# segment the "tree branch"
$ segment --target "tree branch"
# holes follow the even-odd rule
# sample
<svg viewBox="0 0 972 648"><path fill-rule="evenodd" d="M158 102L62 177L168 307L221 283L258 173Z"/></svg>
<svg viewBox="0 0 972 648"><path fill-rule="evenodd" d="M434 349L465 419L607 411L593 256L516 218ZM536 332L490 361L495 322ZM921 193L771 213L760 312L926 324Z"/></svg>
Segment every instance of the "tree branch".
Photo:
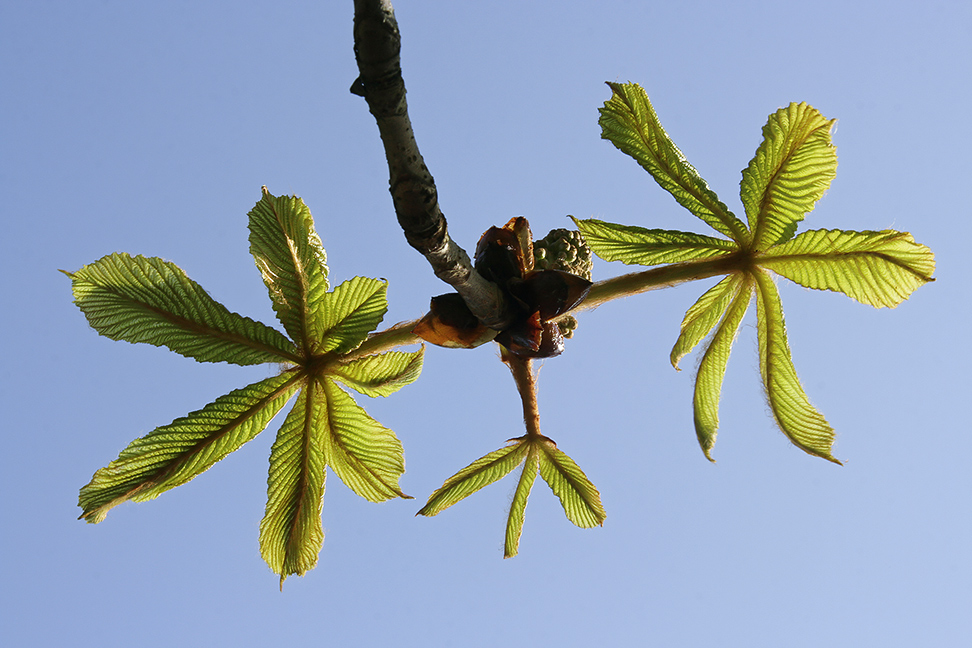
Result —
<svg viewBox="0 0 972 648"><path fill-rule="evenodd" d="M377 123L389 168L389 185L398 221L409 244L426 257L438 277L456 289L476 317L487 326L501 330L510 324L510 310L499 287L486 280L476 272L467 253L449 237L446 220L439 207L434 179L426 166L417 146L408 113L400 61L401 40L392 5L388 0L355 0L354 33L354 48L360 76L351 85L351 92L364 97Z"/></svg>

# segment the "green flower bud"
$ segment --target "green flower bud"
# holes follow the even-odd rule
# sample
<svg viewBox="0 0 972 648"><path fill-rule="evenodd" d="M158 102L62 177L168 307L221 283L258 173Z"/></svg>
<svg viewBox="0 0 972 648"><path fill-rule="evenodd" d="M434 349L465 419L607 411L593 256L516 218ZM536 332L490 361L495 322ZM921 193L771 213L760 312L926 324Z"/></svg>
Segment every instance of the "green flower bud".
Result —
<svg viewBox="0 0 972 648"><path fill-rule="evenodd" d="M579 231L564 229L554 229L549 232L546 237L533 243L535 263L533 267L537 270L558 270L571 273L591 281L592 261L592 253Z"/></svg>
<svg viewBox="0 0 972 648"><path fill-rule="evenodd" d="M592 275L593 255L580 232L566 229L554 229L549 232L546 237L533 243L534 270L557 270L570 273L590 281ZM577 320L571 315L558 320L557 325L564 338L572 337L577 326Z"/></svg>
<svg viewBox="0 0 972 648"><path fill-rule="evenodd" d="M578 324L577 320L572 316L567 316L556 323L564 338L571 338Z"/></svg>

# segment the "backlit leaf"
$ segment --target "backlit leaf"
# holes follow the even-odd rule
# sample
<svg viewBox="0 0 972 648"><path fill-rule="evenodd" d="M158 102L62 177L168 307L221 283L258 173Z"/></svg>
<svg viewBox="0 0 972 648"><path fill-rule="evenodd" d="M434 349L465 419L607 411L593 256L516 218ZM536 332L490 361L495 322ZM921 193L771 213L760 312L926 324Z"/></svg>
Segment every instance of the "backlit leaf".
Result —
<svg viewBox="0 0 972 648"><path fill-rule="evenodd" d="M539 471L541 476L561 502L567 517L572 523L581 528L589 528L603 524L606 515L597 489L575 462L549 439L544 438L537 443L539 450Z"/></svg>
<svg viewBox="0 0 972 648"><path fill-rule="evenodd" d="M693 403L695 428L700 445L706 457L712 462L711 450L715 443L719 421L718 413L722 385L732 346L752 297L753 283L750 275L732 277L732 287L728 293L732 297L732 301L724 310L724 315L718 325L711 341L701 359L696 380Z"/></svg>
<svg viewBox="0 0 972 648"><path fill-rule="evenodd" d="M700 297L693 306L688 309L682 321L680 334L670 354L671 363L676 370L681 359L695 348L709 333L722 317L729 304L738 293L743 280L741 276L733 274L724 278Z"/></svg>
<svg viewBox="0 0 972 648"><path fill-rule="evenodd" d="M288 365L278 375L233 392L131 443L114 462L97 471L79 495L83 520L101 522L111 508L127 500L148 500L195 477L260 432L298 390L301 394L280 429L271 451L266 512L260 528L261 554L283 582L290 574L303 574L315 566L324 539L321 516L326 471L328 466L358 495L375 502L405 496L398 485L405 468L402 446L392 431L375 421L338 385L338 381L369 396L386 396L417 379L425 350L347 356L364 342L386 313L386 281L356 277L328 292L326 257L307 206L297 197L274 197L264 188L263 197L250 213L250 246L278 317L297 344L275 330L231 312L211 298L176 266L163 260L115 254L70 274L77 303L97 331L112 338L163 346L201 361L227 361L245 364L272 362ZM397 327L398 340L411 340L408 324ZM378 342L391 347L386 336Z"/></svg>
<svg viewBox="0 0 972 648"><path fill-rule="evenodd" d="M425 516L433 516L488 485L504 477L523 462L529 448L523 437L513 440L510 444L478 459L445 481L443 485L431 495L427 503L417 514Z"/></svg>
<svg viewBox="0 0 972 648"><path fill-rule="evenodd" d="M777 289L772 279L766 272L757 271L753 274L756 281L760 367L770 407L779 427L793 443L808 453L839 463L830 453L835 436L833 430L820 412L812 406L799 381L790 355L782 309Z"/></svg>
<svg viewBox="0 0 972 648"><path fill-rule="evenodd" d="M329 373L344 384L360 393L371 397L386 396L415 381L422 371L424 347L416 352L392 352L367 356L345 363L335 363L329 367Z"/></svg>
<svg viewBox="0 0 972 648"><path fill-rule="evenodd" d="M306 355L311 352L321 340L323 333L323 321L324 295L328 289L326 257L321 241L315 230L311 213L303 201L295 196L272 196L264 186L262 198L249 213L250 249L268 290L275 313L285 329Z"/></svg>
<svg viewBox="0 0 972 648"><path fill-rule="evenodd" d="M276 330L233 312L214 300L176 265L161 259L117 253L105 257L72 273L65 273L71 278L75 302L85 315L90 325L100 334L115 340L164 346L182 355L204 362L227 362L244 365L298 360L293 343Z"/></svg>
<svg viewBox="0 0 972 648"><path fill-rule="evenodd" d="M409 498L400 490L399 480L405 469L403 447L393 432L376 421L333 381L326 377L321 383L321 398L326 400L329 427L326 437L326 462L349 488L361 497L373 502L379 502L398 497Z"/></svg>
<svg viewBox="0 0 972 648"><path fill-rule="evenodd" d="M299 376L289 373L283 373L232 392L219 398L202 409L154 430L144 437L135 440L109 465L96 471L90 483L80 490L79 505L83 510L82 519L96 523L102 521L110 509L127 500L142 501L153 499L165 491L189 481L260 433L300 386Z"/></svg>
<svg viewBox="0 0 972 648"><path fill-rule="evenodd" d="M753 235L756 249L761 250L791 238L798 224L822 196L835 176L837 164L836 150L831 141L831 132L837 120L827 120L816 110L805 103L792 103L786 108L782 108L769 116L767 124L763 128L764 139L751 162L742 174L741 197Z"/></svg>
<svg viewBox="0 0 972 648"><path fill-rule="evenodd" d="M382 320L387 308L387 282L363 277L355 277L337 286L334 291L325 295L324 302L323 335L315 349L316 353L330 352L337 354L347 353L360 345Z"/></svg>
<svg viewBox="0 0 972 648"><path fill-rule="evenodd" d="M286 577L290 575L302 575L315 566L324 540L321 516L325 483L324 438L327 432L327 412L324 400L318 393L321 387L314 381L309 381L280 428L271 450L266 511L260 526L260 547L264 559L274 572L280 575L281 588Z"/></svg>
<svg viewBox="0 0 972 648"><path fill-rule="evenodd" d="M608 83L614 94L599 111L603 138L609 140L619 149L632 157L649 172L659 185L673 196L676 201L719 232L742 244L749 240L749 233L742 222L732 214L685 158L662 127L644 90L636 83Z"/></svg>
<svg viewBox="0 0 972 648"><path fill-rule="evenodd" d="M531 489L537 475L538 461L540 453L535 443L528 443L529 448L515 492L512 500L507 523L504 547L504 558L510 558L517 555L520 538L525 517L525 510Z"/></svg>
<svg viewBox="0 0 972 648"><path fill-rule="evenodd" d="M935 268L934 256L930 249L915 242L910 234L887 230L877 232L869 231L811 230L772 248L759 257L758 264L808 288L839 291L862 303L878 307L894 307L909 297L914 290L930 281Z"/></svg>
<svg viewBox="0 0 972 648"><path fill-rule="evenodd" d="M738 245L733 241L687 232L645 228L613 224L594 219L581 220L573 219L593 252L606 261L619 261L629 264L648 266L708 259L724 255L737 249Z"/></svg>

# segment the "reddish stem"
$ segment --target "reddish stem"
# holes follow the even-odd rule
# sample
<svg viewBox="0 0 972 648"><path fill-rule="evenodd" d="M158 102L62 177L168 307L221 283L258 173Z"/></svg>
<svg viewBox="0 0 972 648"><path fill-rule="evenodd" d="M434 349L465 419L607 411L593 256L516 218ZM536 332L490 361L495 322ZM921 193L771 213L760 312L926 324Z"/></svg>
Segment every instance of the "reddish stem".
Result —
<svg viewBox="0 0 972 648"><path fill-rule="evenodd" d="M512 354L506 349L502 347L502 359L509 366L522 401L524 418L528 437L534 438L542 436L540 432L539 413L537 398L537 386L536 375L533 370L533 360L529 358L521 358Z"/></svg>

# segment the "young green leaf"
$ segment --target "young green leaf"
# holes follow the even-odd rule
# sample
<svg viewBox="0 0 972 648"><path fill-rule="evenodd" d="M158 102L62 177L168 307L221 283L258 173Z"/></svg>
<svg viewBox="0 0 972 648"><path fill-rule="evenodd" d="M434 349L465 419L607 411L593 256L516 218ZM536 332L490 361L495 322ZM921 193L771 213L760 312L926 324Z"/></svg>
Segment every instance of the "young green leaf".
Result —
<svg viewBox="0 0 972 648"><path fill-rule="evenodd" d="M324 296L321 325L322 335L313 347L314 353L325 353L344 354L358 347L377 326L382 320L387 308L387 282L363 277L355 277L338 285L334 290Z"/></svg>
<svg viewBox="0 0 972 648"><path fill-rule="evenodd" d="M636 84L609 84L614 94L601 110L602 136L636 160L682 205L733 242L689 233L654 230L574 219L589 245L601 258L643 265L674 264L673 272L709 262L705 276L724 271L730 275L704 294L687 312L670 358L674 367L716 327L716 331L701 360L694 393L695 429L703 450L708 458L718 429L718 405L730 348L754 290L757 294L761 371L775 421L792 442L809 453L834 461L831 450L835 434L823 416L810 404L793 368L778 292L767 271L773 271L806 287L844 292L860 302L879 307L894 307L925 282L933 281L934 255L909 235L888 230L881 232L810 231L793 238L798 224L826 191L836 174L837 156L830 137L835 123L808 105L794 103L770 115L763 129L764 138L743 174L740 190L750 228L733 216L691 167L665 133L644 91ZM646 285L664 285L673 275L656 275L653 269L635 276ZM594 286L591 302L599 303L604 299ZM618 291L632 289L618 282L610 286Z"/></svg>
<svg viewBox="0 0 972 648"><path fill-rule="evenodd" d="M262 556L283 581L290 574L303 574L315 565L323 540L321 511L327 465L356 493L373 502L404 496L398 484L405 467L402 446L394 433L370 417L335 381L339 381L369 396L388 395L415 380L421 371L424 350L347 358L381 321L387 308L386 281L356 277L328 292L326 257L308 209L298 197L272 197L264 186L262 198L250 213L250 246L277 315L297 344L273 329L226 310L172 263L116 253L70 274L77 303L97 331L111 338L163 346L201 361L227 361L242 364L283 361L294 366L287 371L221 397L207 406L132 442L109 466L100 469L80 492L81 517L93 523L103 520L110 509L126 500L145 501L186 482L259 433L298 390L301 395L279 431L271 452L266 514L260 527Z"/></svg>
<svg viewBox="0 0 972 648"><path fill-rule="evenodd" d="M782 309L777 289L771 277L765 271L758 271L753 275L756 283L760 366L771 410L780 428L795 445L809 453L839 464L840 462L832 456L831 450L835 435L833 430L821 413L812 406L799 381L790 355Z"/></svg>
<svg viewBox="0 0 972 648"><path fill-rule="evenodd" d="M283 373L229 393L203 408L151 432L146 436L135 440L108 466L97 471L90 482L80 490L79 505L83 511L81 518L94 523L102 521L110 509L127 500L142 501L153 499L165 491L189 481L260 433L300 386L300 376L293 373Z"/></svg>
<svg viewBox="0 0 972 648"><path fill-rule="evenodd" d="M786 108L782 108L771 115L763 129L764 139L751 162L743 172L740 192L751 230L755 249L761 250L791 238L796 230L797 224L822 196L835 176L837 164L836 150L831 141L831 132L837 120L827 120L816 110L805 103L792 103Z"/></svg>
<svg viewBox="0 0 972 648"><path fill-rule="evenodd" d="M362 357L347 363L336 363L330 366L329 372L333 377L352 389L369 397L387 396L418 379L423 365L424 347L414 352L392 352Z"/></svg>
<svg viewBox="0 0 972 648"><path fill-rule="evenodd" d="M321 518L325 481L324 437L327 431L328 415L325 399L321 397L319 384L312 380L307 383L278 432L277 437L271 449L268 483L268 498L265 515L260 525L260 545L263 558L275 573L279 574L281 590L286 576L297 574L301 576L316 565L324 537Z"/></svg>
<svg viewBox="0 0 972 648"><path fill-rule="evenodd" d="M510 444L478 459L445 481L443 485L431 495L427 503L417 514L425 516L434 516L484 487L504 477L517 467L525 458L529 449L529 444L525 442L526 436L511 440Z"/></svg>
<svg viewBox="0 0 972 648"><path fill-rule="evenodd" d="M508 516L504 547L504 558L514 557L518 552L518 548L525 516L525 510L531 489L536 477L538 469L538 462L540 453L536 443L528 441L525 445L530 446L516 487Z"/></svg>
<svg viewBox="0 0 972 648"><path fill-rule="evenodd" d="M674 369L679 370L678 364L682 358L693 350L709 333L720 320L729 304L738 294L743 280L741 275L735 274L724 278L700 297L686 313L681 324L681 332L670 354L670 360Z"/></svg>
<svg viewBox="0 0 972 648"><path fill-rule="evenodd" d="M276 330L229 310L211 298L200 285L193 281L176 265L161 259L114 253L67 275L71 278L75 302L95 330L110 339L164 346L175 352L202 362L227 362L243 365L277 362L295 362L298 358L293 343Z"/></svg>
<svg viewBox="0 0 972 648"><path fill-rule="evenodd" d="M753 279L749 274L727 278L732 280L731 288L727 293L732 299L728 305L708 347L702 357L697 374L693 402L695 428L700 445L706 457L712 462L711 450L715 443L719 421L718 414L721 389L732 346L752 297L753 287Z"/></svg>
<svg viewBox="0 0 972 648"><path fill-rule="evenodd" d="M403 447L393 432L376 421L333 381L325 377L321 382L321 398L326 403L328 428L325 443L327 463L350 489L360 496L372 502L381 502L395 497L410 498L400 490L399 480L405 469Z"/></svg>
<svg viewBox="0 0 972 648"><path fill-rule="evenodd" d="M249 213L250 249L268 290L275 313L287 332L307 355L322 339L324 295L328 289L326 255L315 229L310 211L300 198L293 196L272 196L264 186L262 198Z"/></svg>
<svg viewBox="0 0 972 648"><path fill-rule="evenodd" d="M539 471L541 476L561 502L567 517L572 523L581 528L589 528L603 524L606 514L596 488L579 467L567 454L557 448L556 444L548 438L542 438L536 444L539 450Z"/></svg>
<svg viewBox="0 0 972 648"><path fill-rule="evenodd" d="M770 249L759 257L759 264L805 287L841 292L862 303L878 307L895 307L910 296L915 289L931 281L935 266L934 256L930 249L915 242L911 235L890 230L861 232L832 230L810 230Z"/></svg>
<svg viewBox="0 0 972 648"><path fill-rule="evenodd" d="M719 232L740 243L749 242L749 233L743 223L729 211L671 140L661 125L645 91L637 84L607 83L614 93L599 111L603 138L609 140L619 149L632 157L649 172L659 185L673 196L677 202Z"/></svg>
<svg viewBox="0 0 972 648"><path fill-rule="evenodd" d="M727 254L737 249L738 245L733 241L687 232L646 228L613 224L594 219L581 220L574 218L575 222L593 252L606 261L619 261L631 265L653 266L658 264L677 263L709 259Z"/></svg>

